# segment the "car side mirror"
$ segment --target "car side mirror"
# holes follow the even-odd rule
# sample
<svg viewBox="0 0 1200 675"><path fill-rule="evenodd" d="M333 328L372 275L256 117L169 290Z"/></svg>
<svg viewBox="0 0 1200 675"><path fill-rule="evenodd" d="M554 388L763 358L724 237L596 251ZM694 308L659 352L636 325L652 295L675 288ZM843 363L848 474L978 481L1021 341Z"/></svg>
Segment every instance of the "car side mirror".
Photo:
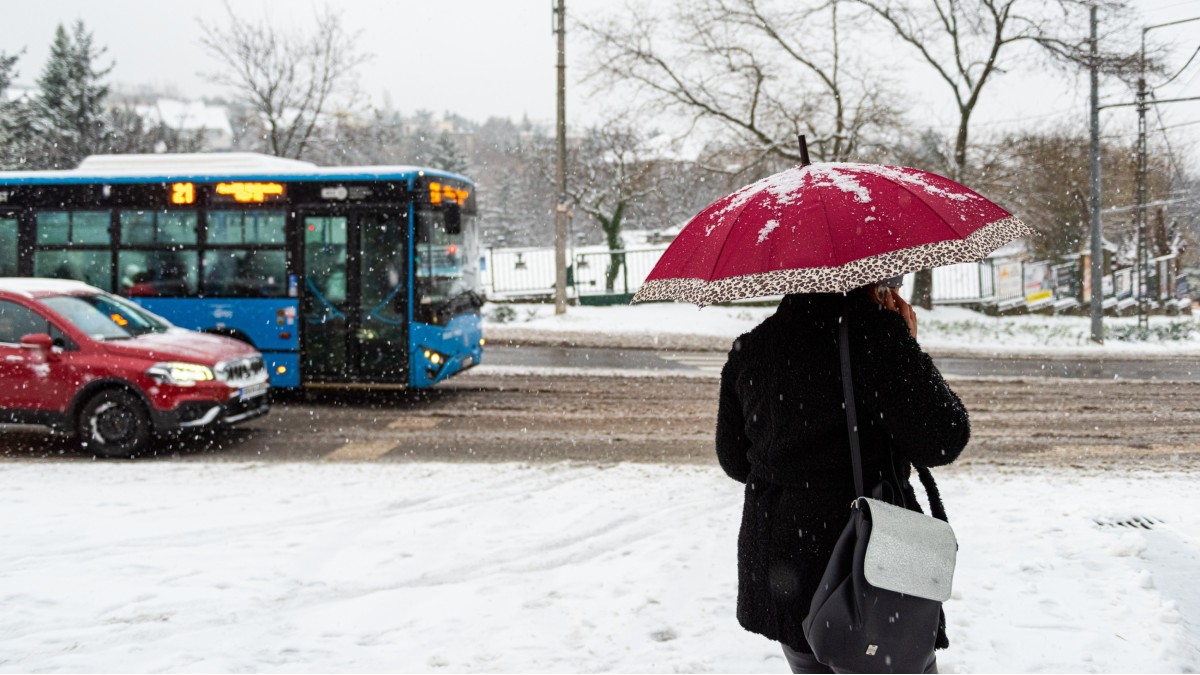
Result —
<svg viewBox="0 0 1200 675"><path fill-rule="evenodd" d="M54 343L53 337L46 333L35 333L25 335L21 337L21 346L36 349L43 353L46 359L51 361L56 360L58 355L53 351Z"/></svg>
<svg viewBox="0 0 1200 675"><path fill-rule="evenodd" d="M22 346L37 348L49 351L54 347L54 339L47 333L34 333L22 336L20 340Z"/></svg>

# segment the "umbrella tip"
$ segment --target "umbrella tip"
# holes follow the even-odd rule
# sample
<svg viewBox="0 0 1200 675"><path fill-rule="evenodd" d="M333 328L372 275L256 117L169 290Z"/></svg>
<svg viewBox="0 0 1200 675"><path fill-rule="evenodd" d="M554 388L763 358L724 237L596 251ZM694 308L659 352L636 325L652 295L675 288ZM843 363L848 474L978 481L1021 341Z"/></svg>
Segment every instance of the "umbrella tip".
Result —
<svg viewBox="0 0 1200 675"><path fill-rule="evenodd" d="M800 166L807 166L811 164L807 148L806 137L804 134L798 134L798 141L801 157L801 161Z"/></svg>

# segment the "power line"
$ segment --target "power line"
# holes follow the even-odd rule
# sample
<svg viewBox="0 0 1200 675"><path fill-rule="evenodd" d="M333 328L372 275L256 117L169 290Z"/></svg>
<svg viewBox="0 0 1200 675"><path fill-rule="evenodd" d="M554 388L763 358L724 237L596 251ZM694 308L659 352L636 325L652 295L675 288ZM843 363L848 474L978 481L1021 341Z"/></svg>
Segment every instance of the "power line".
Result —
<svg viewBox="0 0 1200 675"><path fill-rule="evenodd" d="M1200 45L1197 48L1182 67L1173 75L1165 81L1159 84L1158 87L1161 87L1167 85L1185 71L1195 58L1200 52Z"/></svg>
<svg viewBox="0 0 1200 675"><path fill-rule="evenodd" d="M1138 135L1138 131L1128 131L1126 132L1116 132L1102 135L1101 138L1110 140L1113 139L1125 138ZM1164 131L1200 124L1200 119L1191 121L1167 126L1159 126L1160 131Z"/></svg>
<svg viewBox="0 0 1200 675"><path fill-rule="evenodd" d="M1148 14L1165 11L1183 6L1193 5L1195 0L1183 0L1183 1L1170 5L1144 10L1142 11Z"/></svg>
<svg viewBox="0 0 1200 675"><path fill-rule="evenodd" d="M1196 199L1189 197L1182 197L1163 200L1158 200L1140 205L1135 204L1131 205L1115 207L1110 207L1102 210L1103 213L1120 213L1137 210L1138 208L1142 208L1160 206L1167 206L1176 204L1193 202Z"/></svg>

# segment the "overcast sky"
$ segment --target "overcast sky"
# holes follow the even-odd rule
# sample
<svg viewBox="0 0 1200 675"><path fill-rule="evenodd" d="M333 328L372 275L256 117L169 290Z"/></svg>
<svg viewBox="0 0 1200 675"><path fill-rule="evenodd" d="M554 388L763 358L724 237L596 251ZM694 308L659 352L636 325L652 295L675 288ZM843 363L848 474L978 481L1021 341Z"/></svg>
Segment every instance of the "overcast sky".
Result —
<svg viewBox="0 0 1200 675"><path fill-rule="evenodd" d="M550 0L458 0L454 3L407 0L344 0L330 4L340 10L349 29L360 31L364 50L375 56L361 71L361 85L378 105L388 93L395 107L406 113L418 109L452 111L479 122L490 116L529 117L548 122L554 119L554 39L551 31ZM217 66L200 46L198 19L225 22L225 10L219 1L164 2L157 0L40 0L22 3L0 21L0 52L25 50L19 65L18 84L32 85L41 71L56 24L82 19L116 64L110 80L120 86L151 84L188 94L217 94L221 91L200 77ZM1070 120L1086 126L1086 80L1038 74L1032 62L1025 71L1009 73L990 86L973 123L975 133ZM889 65L914 93L914 118L952 132L956 117L943 88L910 51L899 51ZM590 121L589 116L604 104L574 79L586 70L587 52L579 40L568 45L570 83L567 114L573 123ZM300 26L312 21L314 3L303 0L241 0L233 4L253 21L266 15L285 24ZM1163 124L1172 127L1179 149L1200 136L1199 102L1162 106ZM1145 25L1200 15L1200 0L1143 0L1138 5ZM1171 66L1180 68L1200 42L1200 23L1152 33L1173 46ZM1200 95L1200 56L1182 76L1158 94L1162 98ZM622 3L612 0L567 0L569 13L578 16L620 10ZM1132 134L1136 128L1131 112L1117 110L1103 113L1105 134ZM1104 95L1111 101L1130 97L1129 92L1110 85ZM1158 119L1152 112L1149 127L1157 129Z"/></svg>

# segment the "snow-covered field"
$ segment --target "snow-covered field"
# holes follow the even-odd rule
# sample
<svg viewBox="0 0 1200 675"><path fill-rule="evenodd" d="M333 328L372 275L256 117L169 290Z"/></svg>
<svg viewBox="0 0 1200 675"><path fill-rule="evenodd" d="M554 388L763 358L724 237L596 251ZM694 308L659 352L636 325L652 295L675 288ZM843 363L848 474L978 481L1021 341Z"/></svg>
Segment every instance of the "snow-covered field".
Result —
<svg viewBox="0 0 1200 675"><path fill-rule="evenodd" d="M298 671L520 671L787 672L777 646L739 628L734 617L735 539L740 512L741 488L711 467L642 465L258 464L42 464L1 464L0 522L5 523L0 563L0 671ZM943 472L941 482L961 546L955 595L946 607L953 647L939 656L942 672L1196 672L1200 667L1200 588L1195 584L1200 536L1193 475L965 469ZM1149 530L1098 525L1139 514L1166 521Z"/></svg>
<svg viewBox="0 0 1200 675"><path fill-rule="evenodd" d="M1089 317L1031 315L996 317L957 307L936 307L931 310L918 309L919 339L924 348L995 353L1144 353L1157 354L1200 353L1200 316L1152 316L1148 333L1138 332L1136 317L1105 318L1106 340L1101 347L1090 342L1091 326ZM747 331L775 311L773 307L751 306L714 306L701 309L684 303L656 303L627 306L571 306L565 315L555 316L552 304L491 304L484 306L485 331L502 332L508 328L545 332L639 336L692 335L724 337L730 340Z"/></svg>

